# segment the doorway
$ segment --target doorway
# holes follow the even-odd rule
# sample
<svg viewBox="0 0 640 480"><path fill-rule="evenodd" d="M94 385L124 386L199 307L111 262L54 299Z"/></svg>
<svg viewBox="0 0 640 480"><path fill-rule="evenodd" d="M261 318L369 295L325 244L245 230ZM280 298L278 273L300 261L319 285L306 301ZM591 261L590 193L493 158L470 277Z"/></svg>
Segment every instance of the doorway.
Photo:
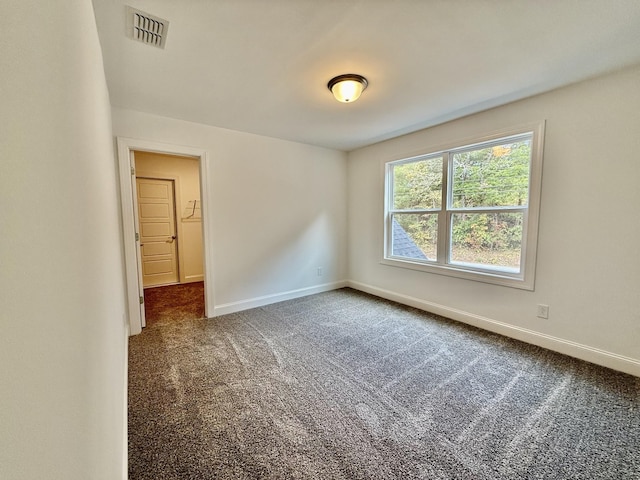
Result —
<svg viewBox="0 0 640 480"><path fill-rule="evenodd" d="M166 288L167 284L179 285L200 283L204 298L204 317L211 316L213 311L212 272L210 255L205 247L209 238L206 203L202 200L208 198L209 186L207 152L189 147L168 145L155 142L118 137L117 141L123 223L130 335L139 334L145 324L143 266L141 249L147 246L140 236L141 230L139 220L141 214L138 195L139 179L154 180L151 184L146 183L144 196L155 198L158 194L158 190L173 191L174 203L173 214L176 235L163 235L171 232L171 227L163 231L157 225L151 227L157 242L147 253L167 256L166 247L158 245L162 242L176 249L176 278L165 276L159 281L164 286L148 285L147 289ZM168 257L163 257L163 261L147 267L147 273L167 274ZM179 162L179 168L190 164L197 175L187 174L181 171L170 171L164 164L169 161ZM149 206L163 203L150 202L145 199L146 217L153 217L170 207ZM161 188L159 181L171 182Z"/></svg>
<svg viewBox="0 0 640 480"><path fill-rule="evenodd" d="M136 151L133 154L136 166L135 170L139 241L139 256L141 265L145 314L143 328L150 313L164 312L161 318L166 321L173 316L176 320L192 318L195 312L204 312L202 292L203 272L204 274L199 160L195 158L155 152ZM190 295L194 288L185 288L189 284L195 284L198 295ZM157 314L152 320L159 321Z"/></svg>

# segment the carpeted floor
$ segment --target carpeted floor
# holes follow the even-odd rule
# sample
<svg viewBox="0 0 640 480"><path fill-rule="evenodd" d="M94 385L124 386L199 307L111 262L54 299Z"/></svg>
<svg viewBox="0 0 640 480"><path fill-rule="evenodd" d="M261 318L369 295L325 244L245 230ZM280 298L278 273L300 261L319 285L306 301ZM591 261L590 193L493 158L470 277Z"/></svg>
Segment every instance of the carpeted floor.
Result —
<svg viewBox="0 0 640 480"><path fill-rule="evenodd" d="M154 323L130 340L129 381L129 480L196 479L489 479L640 479L640 379L580 361L348 289L343 289L215 318Z"/></svg>
<svg viewBox="0 0 640 480"><path fill-rule="evenodd" d="M175 321L199 319L204 317L204 282L194 282L190 283L171 285L149 288L144 289L145 311L146 325L149 326L155 323L163 323L169 321Z"/></svg>

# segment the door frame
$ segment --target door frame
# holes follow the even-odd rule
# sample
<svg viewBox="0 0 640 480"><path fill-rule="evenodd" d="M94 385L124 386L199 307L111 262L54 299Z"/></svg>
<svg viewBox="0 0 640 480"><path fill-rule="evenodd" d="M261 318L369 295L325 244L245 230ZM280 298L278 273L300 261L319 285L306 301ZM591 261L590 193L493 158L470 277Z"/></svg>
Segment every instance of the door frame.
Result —
<svg viewBox="0 0 640 480"><path fill-rule="evenodd" d="M144 297L141 273L141 259L139 253L139 240L136 240L137 224L137 199L135 181L135 162L134 151L140 151L192 157L199 159L203 249L205 305L205 317L213 316L214 297L213 292L213 273L212 256L208 247L212 238L211 229L211 223L208 218L208 207L207 202L210 192L210 178L208 174L210 167L207 151L196 148L167 144L159 142L123 137L116 137L118 160L125 266L127 306L129 320L129 335L135 335L141 333L144 320L144 305L140 303L140 297Z"/></svg>

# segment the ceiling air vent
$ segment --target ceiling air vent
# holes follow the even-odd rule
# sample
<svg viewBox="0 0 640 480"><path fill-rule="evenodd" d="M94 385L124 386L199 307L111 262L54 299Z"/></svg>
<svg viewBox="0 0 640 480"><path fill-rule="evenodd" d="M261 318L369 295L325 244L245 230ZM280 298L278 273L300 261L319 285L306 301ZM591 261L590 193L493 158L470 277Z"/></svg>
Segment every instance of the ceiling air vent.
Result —
<svg viewBox="0 0 640 480"><path fill-rule="evenodd" d="M133 8L127 6L127 28L128 36L134 40L160 48L164 48L169 25L168 21Z"/></svg>

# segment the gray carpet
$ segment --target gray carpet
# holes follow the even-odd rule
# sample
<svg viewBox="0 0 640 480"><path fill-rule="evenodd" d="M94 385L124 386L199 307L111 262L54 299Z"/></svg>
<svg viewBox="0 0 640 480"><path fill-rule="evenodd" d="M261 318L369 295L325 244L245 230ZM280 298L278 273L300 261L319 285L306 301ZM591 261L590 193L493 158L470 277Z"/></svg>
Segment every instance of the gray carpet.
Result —
<svg viewBox="0 0 640 480"><path fill-rule="evenodd" d="M130 340L129 413L129 480L202 479L640 479L640 380L352 290L343 289L211 319L159 322Z"/></svg>

